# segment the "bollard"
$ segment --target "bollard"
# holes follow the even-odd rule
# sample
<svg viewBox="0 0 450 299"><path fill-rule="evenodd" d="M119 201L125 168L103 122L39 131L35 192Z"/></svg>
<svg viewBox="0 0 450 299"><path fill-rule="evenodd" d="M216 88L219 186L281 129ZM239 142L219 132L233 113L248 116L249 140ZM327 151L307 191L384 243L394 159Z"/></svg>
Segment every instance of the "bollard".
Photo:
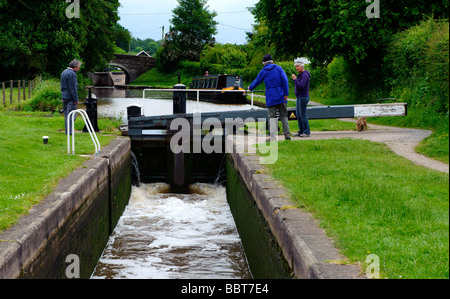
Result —
<svg viewBox="0 0 450 299"><path fill-rule="evenodd" d="M186 114L186 92L174 92L173 95L173 114ZM186 89L186 85L181 84L173 85L173 89Z"/></svg>
<svg viewBox="0 0 450 299"><path fill-rule="evenodd" d="M92 88L89 88L89 92L88 96L86 100L83 104L86 105L86 112L90 121L95 132L99 132L98 124L97 103L97 98L95 94L92 94ZM88 131L87 127L85 126L83 130L84 133L87 133Z"/></svg>
<svg viewBox="0 0 450 299"><path fill-rule="evenodd" d="M128 121L131 117L139 117L143 116L142 113L142 106L137 104L134 104L127 107L127 117Z"/></svg>

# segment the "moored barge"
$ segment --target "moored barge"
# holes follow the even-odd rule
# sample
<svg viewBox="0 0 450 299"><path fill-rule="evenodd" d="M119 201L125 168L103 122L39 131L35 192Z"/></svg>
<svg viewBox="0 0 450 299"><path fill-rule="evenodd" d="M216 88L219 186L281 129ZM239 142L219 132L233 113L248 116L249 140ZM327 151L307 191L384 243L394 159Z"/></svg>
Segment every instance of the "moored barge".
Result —
<svg viewBox="0 0 450 299"><path fill-rule="evenodd" d="M206 76L202 76L194 77L190 85L190 89L195 89L206 90L200 92L199 95L200 100L222 104L247 104L246 92L243 87L242 76L230 75L208 75ZM197 100L197 92L188 92L188 99L193 100ZM234 92L226 92L231 90Z"/></svg>

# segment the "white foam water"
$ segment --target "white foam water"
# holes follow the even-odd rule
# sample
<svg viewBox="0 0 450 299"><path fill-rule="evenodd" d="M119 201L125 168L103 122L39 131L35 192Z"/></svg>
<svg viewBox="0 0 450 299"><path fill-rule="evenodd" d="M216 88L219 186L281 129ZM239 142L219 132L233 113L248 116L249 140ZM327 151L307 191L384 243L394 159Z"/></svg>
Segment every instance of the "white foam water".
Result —
<svg viewBox="0 0 450 299"><path fill-rule="evenodd" d="M168 186L164 184L143 184L139 187L133 187L130 202L113 233L91 278L140 279L229 279L252 278L238 233L226 199L225 187L203 184L196 184L191 187L193 194L167 194Z"/></svg>

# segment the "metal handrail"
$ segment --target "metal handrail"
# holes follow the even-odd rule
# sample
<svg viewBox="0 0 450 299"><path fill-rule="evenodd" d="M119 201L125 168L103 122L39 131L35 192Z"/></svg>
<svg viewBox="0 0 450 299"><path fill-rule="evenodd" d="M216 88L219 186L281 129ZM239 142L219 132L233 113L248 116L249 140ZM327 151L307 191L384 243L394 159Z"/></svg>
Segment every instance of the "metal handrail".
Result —
<svg viewBox="0 0 450 299"><path fill-rule="evenodd" d="M90 135L95 147L95 156L97 157L100 155L101 147L92 125L86 111L79 109L80 110L75 110L70 112L67 118L66 129L67 127L67 134L68 152L69 156L70 154L70 135L72 135L72 154L75 155L75 134L74 132L75 114L78 113L81 115L85 123L87 129ZM72 119L72 126L70 126L70 119Z"/></svg>
<svg viewBox="0 0 450 299"><path fill-rule="evenodd" d="M199 92L218 92L222 93L229 92L250 92L251 94L251 104L252 108L254 105L254 92L256 91L242 90L227 90L207 89L144 89L143 92L143 98L145 101L145 92L148 91L172 92L197 92L197 105L199 102L200 98L199 94L201 93ZM263 91L259 91L257 92L261 92Z"/></svg>

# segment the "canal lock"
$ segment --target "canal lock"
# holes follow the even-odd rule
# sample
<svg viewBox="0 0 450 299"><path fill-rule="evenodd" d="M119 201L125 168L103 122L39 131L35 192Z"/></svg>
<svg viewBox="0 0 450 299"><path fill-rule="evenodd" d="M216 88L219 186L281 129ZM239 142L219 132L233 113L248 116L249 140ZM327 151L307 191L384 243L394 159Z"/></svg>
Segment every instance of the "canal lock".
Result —
<svg viewBox="0 0 450 299"><path fill-rule="evenodd" d="M246 187L236 170L232 169L231 156L225 153L225 141L221 153L188 153L174 154L170 148L170 129L166 137L161 134L148 138L132 139L131 151L133 188L129 203L118 223L93 273L91 278L207 278L243 279L254 278L292 278L275 240ZM128 108L128 117L140 115L139 107L132 106ZM231 203L228 195L231 191L234 195ZM227 182L230 171L233 179ZM168 128L162 127L157 130L162 131ZM242 240L242 233L247 240ZM250 259L246 251L250 252Z"/></svg>

